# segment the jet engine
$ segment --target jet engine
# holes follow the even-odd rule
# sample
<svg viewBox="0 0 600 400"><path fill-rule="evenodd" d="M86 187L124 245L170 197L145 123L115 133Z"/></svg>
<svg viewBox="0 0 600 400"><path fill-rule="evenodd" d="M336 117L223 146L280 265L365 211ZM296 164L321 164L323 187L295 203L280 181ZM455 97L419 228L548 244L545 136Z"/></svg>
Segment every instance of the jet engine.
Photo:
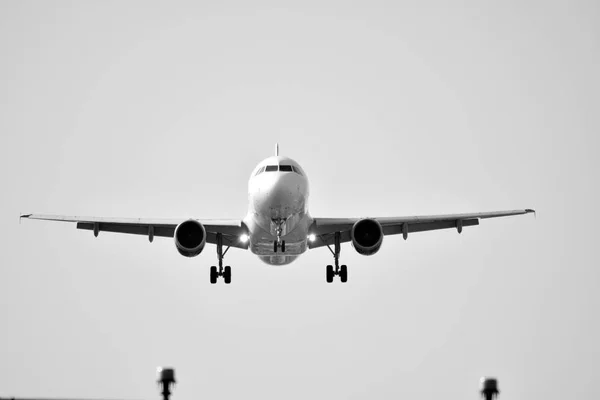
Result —
<svg viewBox="0 0 600 400"><path fill-rule="evenodd" d="M353 246L360 255L373 255L380 249L384 235L383 230L379 222L373 219L361 219L354 224L351 231L351 238Z"/></svg>
<svg viewBox="0 0 600 400"><path fill-rule="evenodd" d="M174 237L176 247L180 254L187 257L195 257L201 253L206 243L206 231L203 225L197 220L190 219L183 222L178 225L175 230Z"/></svg>

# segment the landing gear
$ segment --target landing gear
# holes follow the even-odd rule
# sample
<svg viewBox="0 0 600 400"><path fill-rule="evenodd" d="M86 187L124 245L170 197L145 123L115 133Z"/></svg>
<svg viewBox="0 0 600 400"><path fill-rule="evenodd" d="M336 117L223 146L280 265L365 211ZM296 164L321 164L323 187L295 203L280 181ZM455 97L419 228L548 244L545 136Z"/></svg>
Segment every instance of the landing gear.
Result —
<svg viewBox="0 0 600 400"><path fill-rule="evenodd" d="M342 283L346 283L347 281L348 275L347 266L345 265L341 265L339 273L340 279Z"/></svg>
<svg viewBox="0 0 600 400"><path fill-rule="evenodd" d="M223 253L222 234L217 234L217 244L216 242L218 262L219 264L217 270L217 266L211 266L210 271L210 283L214 285L217 281L219 276L223 276L225 284L231 284L231 267L227 266L223 267L223 259L226 253L230 249L229 245Z"/></svg>
<svg viewBox="0 0 600 400"><path fill-rule="evenodd" d="M218 276L217 267L215 266L211 266L210 269L210 282L211 284L215 284L217 282Z"/></svg>
<svg viewBox="0 0 600 400"><path fill-rule="evenodd" d="M333 283L334 273L335 275L332 265L327 265L326 270L326 279L327 283Z"/></svg>
<svg viewBox="0 0 600 400"><path fill-rule="evenodd" d="M339 266L339 259L341 250L340 239L340 232L336 232L334 238L334 249L333 251L329 245L327 245L329 249L334 256L335 266L327 265L326 270L326 279L327 283L332 283L334 276L339 275L341 283L346 283L348 276L347 266L343 265Z"/></svg>
<svg viewBox="0 0 600 400"><path fill-rule="evenodd" d="M285 251L285 240L282 240L280 239L273 242L273 252L276 253L277 253L279 248L280 249L283 254Z"/></svg>
<svg viewBox="0 0 600 400"><path fill-rule="evenodd" d="M226 284L230 284L231 282L231 268L230 266L226 266L223 273L224 280Z"/></svg>
<svg viewBox="0 0 600 400"><path fill-rule="evenodd" d="M285 240L282 240L281 238L283 231L282 226L285 222L285 220L279 219L274 219L273 222L277 225L276 230L276 239L273 244L273 252L277 254L279 248L280 249L283 254L285 251Z"/></svg>

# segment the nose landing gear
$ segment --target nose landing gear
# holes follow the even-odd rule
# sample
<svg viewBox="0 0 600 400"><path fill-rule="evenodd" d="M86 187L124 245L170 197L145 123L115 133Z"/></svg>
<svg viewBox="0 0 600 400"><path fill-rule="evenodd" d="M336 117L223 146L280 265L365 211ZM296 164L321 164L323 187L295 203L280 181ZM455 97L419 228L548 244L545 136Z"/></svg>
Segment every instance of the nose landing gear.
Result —
<svg viewBox="0 0 600 400"><path fill-rule="evenodd" d="M280 249L283 254L285 251L285 240L281 240L281 239L279 236L273 243L273 252L276 253L277 253L279 248Z"/></svg>
<svg viewBox="0 0 600 400"><path fill-rule="evenodd" d="M229 250L230 246L228 246L223 253L222 234L217 234L217 245L216 243L218 262L218 270L216 266L211 266L210 271L210 283L215 284L219 276L223 276L225 284L231 284L231 267L227 266L223 267L223 261L224 257L228 250Z"/></svg>
<svg viewBox="0 0 600 400"><path fill-rule="evenodd" d="M279 248L283 254L284 252L285 254L285 240L282 240L281 236L283 231L282 226L285 222L284 220L272 220L277 224L276 231L276 239L273 244L273 252L277 254Z"/></svg>
<svg viewBox="0 0 600 400"><path fill-rule="evenodd" d="M335 264L334 266L330 265L326 265L326 279L327 283L332 283L335 275L339 276L342 283L346 283L348 276L347 265L339 265L339 259L341 250L340 239L340 232L336 232L334 238L334 251L328 244L327 246L333 255Z"/></svg>

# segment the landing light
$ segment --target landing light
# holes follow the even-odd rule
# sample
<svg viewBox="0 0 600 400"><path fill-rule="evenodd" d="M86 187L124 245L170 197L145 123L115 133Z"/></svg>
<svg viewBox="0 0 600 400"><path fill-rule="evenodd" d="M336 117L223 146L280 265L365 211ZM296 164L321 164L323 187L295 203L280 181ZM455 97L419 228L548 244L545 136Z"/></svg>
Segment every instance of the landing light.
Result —
<svg viewBox="0 0 600 400"><path fill-rule="evenodd" d="M248 241L249 237L247 234L243 234L239 237L239 241L242 243L246 243Z"/></svg>
<svg viewBox="0 0 600 400"><path fill-rule="evenodd" d="M316 240L316 236L314 234L310 234L308 235L308 239L310 242L314 242Z"/></svg>

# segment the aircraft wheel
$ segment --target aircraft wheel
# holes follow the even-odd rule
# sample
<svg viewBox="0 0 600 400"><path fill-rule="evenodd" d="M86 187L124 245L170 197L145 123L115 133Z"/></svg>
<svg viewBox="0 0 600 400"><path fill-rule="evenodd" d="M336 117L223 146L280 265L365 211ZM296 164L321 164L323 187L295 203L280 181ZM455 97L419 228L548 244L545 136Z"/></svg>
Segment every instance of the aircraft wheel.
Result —
<svg viewBox="0 0 600 400"><path fill-rule="evenodd" d="M347 282L348 274L347 267L346 265L342 265L340 269L340 274L339 272L341 282L343 283Z"/></svg>
<svg viewBox="0 0 600 400"><path fill-rule="evenodd" d="M326 279L327 283L332 283L333 281L334 273L332 265L327 265L326 270Z"/></svg>
<svg viewBox="0 0 600 400"><path fill-rule="evenodd" d="M225 284L230 284L231 282L231 267L229 266L225 266L223 275Z"/></svg>
<svg viewBox="0 0 600 400"><path fill-rule="evenodd" d="M211 284L215 284L217 281L218 275L216 266L211 266L210 271L210 282Z"/></svg>
<svg viewBox="0 0 600 400"><path fill-rule="evenodd" d="M285 241L282 241L281 244L281 251L284 252L285 252Z"/></svg>
<svg viewBox="0 0 600 400"><path fill-rule="evenodd" d="M274 253L277 253L277 246L278 248L277 244L277 241L274 241L273 250Z"/></svg>

